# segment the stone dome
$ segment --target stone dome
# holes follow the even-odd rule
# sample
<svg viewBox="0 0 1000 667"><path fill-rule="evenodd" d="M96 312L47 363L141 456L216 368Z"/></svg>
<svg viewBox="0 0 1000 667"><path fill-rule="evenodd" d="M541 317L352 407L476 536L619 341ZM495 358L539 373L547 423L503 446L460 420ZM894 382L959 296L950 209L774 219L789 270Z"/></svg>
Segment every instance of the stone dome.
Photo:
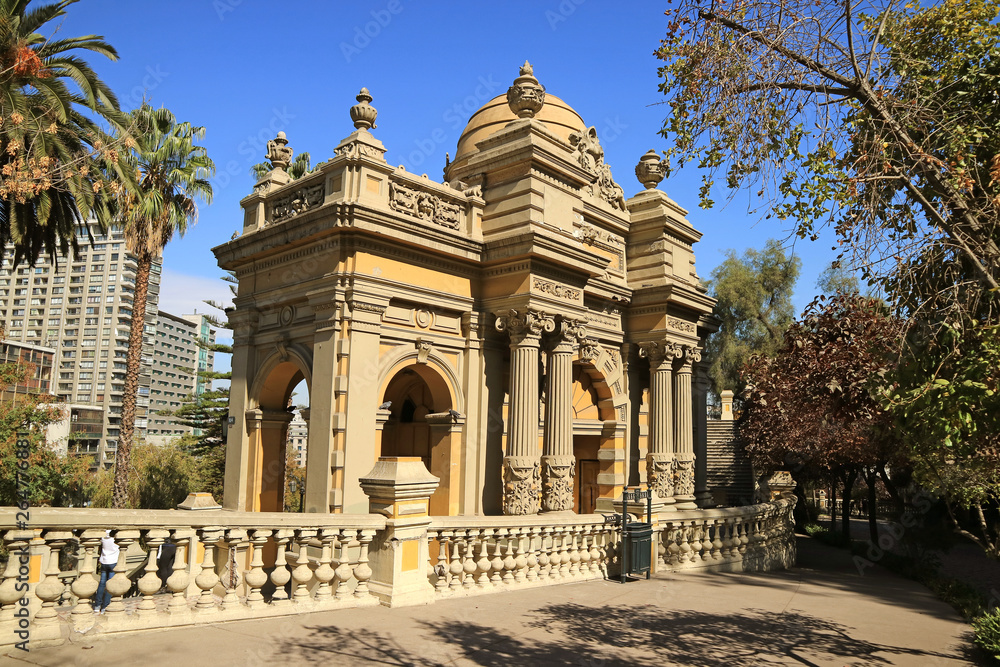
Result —
<svg viewBox="0 0 1000 667"><path fill-rule="evenodd" d="M463 162L476 151L476 143L496 132L517 118L508 105L506 93L492 99L472 115L458 141L457 148L453 163ZM572 132L586 132L586 126L581 116L571 107L558 97L546 92L544 105L534 118L544 123L553 133L567 141Z"/></svg>

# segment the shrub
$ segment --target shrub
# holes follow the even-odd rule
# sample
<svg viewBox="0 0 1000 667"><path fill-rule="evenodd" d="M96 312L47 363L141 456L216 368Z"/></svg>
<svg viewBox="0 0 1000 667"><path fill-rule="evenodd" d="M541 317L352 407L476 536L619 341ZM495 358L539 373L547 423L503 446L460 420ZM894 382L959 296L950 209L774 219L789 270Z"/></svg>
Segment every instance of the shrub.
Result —
<svg viewBox="0 0 1000 667"><path fill-rule="evenodd" d="M973 625L975 636L975 643L980 647L991 655L997 660L1000 660L1000 608L995 608L992 610L982 615L973 621Z"/></svg>

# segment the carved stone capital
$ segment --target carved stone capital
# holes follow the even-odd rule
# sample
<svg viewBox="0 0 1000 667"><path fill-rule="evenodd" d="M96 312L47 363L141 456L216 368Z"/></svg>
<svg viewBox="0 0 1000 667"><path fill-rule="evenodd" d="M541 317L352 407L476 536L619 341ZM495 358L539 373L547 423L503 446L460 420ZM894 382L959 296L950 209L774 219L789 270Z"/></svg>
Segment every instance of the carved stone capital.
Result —
<svg viewBox="0 0 1000 667"><path fill-rule="evenodd" d="M651 369L657 369L663 364L665 360L671 360L680 358L683 354L681 347L669 341L639 342L639 356L648 359L650 364Z"/></svg>
<svg viewBox="0 0 1000 667"><path fill-rule="evenodd" d="M574 456L556 455L542 457L541 462L542 484L542 509L547 512L564 511L572 511L574 506L573 491L573 479L575 475L575 460Z"/></svg>
<svg viewBox="0 0 1000 667"><path fill-rule="evenodd" d="M695 461L693 455L678 455L674 463L674 491L675 495L684 497L693 496L695 492Z"/></svg>
<svg viewBox="0 0 1000 667"><path fill-rule="evenodd" d="M549 340L552 351L557 352L570 353L587 337L586 321L567 318L560 318Z"/></svg>
<svg viewBox="0 0 1000 667"><path fill-rule="evenodd" d="M647 482L649 487L656 491L659 497L665 499L674 496L674 478L675 455L671 453L665 454L649 453L646 458L647 470Z"/></svg>
<svg viewBox="0 0 1000 667"><path fill-rule="evenodd" d="M693 365L701 360L701 350L694 346L677 346L677 351L675 355L679 362L678 373L685 374L689 374L693 372Z"/></svg>
<svg viewBox="0 0 1000 667"><path fill-rule="evenodd" d="M552 315L537 310L519 310L511 309L503 313L497 313L496 327L497 331L509 333L512 346L518 346L525 342L538 344L542 333L552 333L555 329L555 321Z"/></svg>
<svg viewBox="0 0 1000 667"><path fill-rule="evenodd" d="M536 457L516 456L509 456L504 458L504 486L503 509L505 515L529 515L536 514L539 509L539 494L540 478L539 461Z"/></svg>

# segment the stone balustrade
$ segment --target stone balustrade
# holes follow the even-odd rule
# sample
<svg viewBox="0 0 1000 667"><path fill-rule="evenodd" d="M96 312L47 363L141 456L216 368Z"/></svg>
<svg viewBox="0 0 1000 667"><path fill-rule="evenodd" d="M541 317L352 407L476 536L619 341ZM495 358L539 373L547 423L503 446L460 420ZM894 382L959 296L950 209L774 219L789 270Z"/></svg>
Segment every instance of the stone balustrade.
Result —
<svg viewBox="0 0 1000 667"><path fill-rule="evenodd" d="M415 491L425 480L377 489L378 477L371 478L372 495L384 499L395 493L392 505L402 512L366 515L254 513L224 511L117 511L82 509L32 509L30 526L18 527L15 508L0 508L0 535L8 557L0 585L0 648L28 639L33 648L62 642L74 633L131 631L381 604L392 606L429 603L439 599L618 576L619 531L601 515L546 514L529 516L411 517L406 514L418 494L425 505L433 486ZM772 502L745 507L653 514L654 573L699 568L751 572L793 566L795 550L791 516L795 498L781 498ZM93 615L91 604L98 587L97 564L104 530L110 530L121 550L114 575L106 584L112 599L105 615ZM164 585L157 572L156 549L168 539L178 546L171 572Z"/></svg>
<svg viewBox="0 0 1000 667"><path fill-rule="evenodd" d="M429 546L428 577L438 597L473 595L508 589L605 578L615 553L616 529L605 522L605 515L594 515L475 517L436 517L428 528Z"/></svg>

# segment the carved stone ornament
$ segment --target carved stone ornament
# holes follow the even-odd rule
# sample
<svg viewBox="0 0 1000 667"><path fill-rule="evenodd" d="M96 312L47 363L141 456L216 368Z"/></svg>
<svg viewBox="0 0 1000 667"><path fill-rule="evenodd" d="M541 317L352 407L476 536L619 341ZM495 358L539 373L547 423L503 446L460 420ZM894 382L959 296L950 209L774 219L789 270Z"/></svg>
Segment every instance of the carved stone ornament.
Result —
<svg viewBox="0 0 1000 667"><path fill-rule="evenodd" d="M336 156L355 157L368 157L376 159L383 159L385 150L372 145L358 141L352 141L339 146L334 151Z"/></svg>
<svg viewBox="0 0 1000 667"><path fill-rule="evenodd" d="M596 362L602 352L602 347L593 339L585 338L580 341L580 346L579 355L581 360L585 362L592 363Z"/></svg>
<svg viewBox="0 0 1000 667"><path fill-rule="evenodd" d="M604 152L598 140L596 128L592 126L583 133L576 132L570 133L569 140L574 149L574 154L579 164L592 177L591 188L591 194L601 197L613 207L623 211L626 210L624 191L614 180L609 166L604 161Z"/></svg>
<svg viewBox="0 0 1000 667"><path fill-rule="evenodd" d="M580 295L580 290L564 286L554 282L548 281L538 278L534 278L533 283L533 288L539 291L562 299L573 300L579 299Z"/></svg>
<svg viewBox="0 0 1000 667"><path fill-rule="evenodd" d="M676 317L668 316L667 321L667 326L672 329L687 333L696 334L697 330L697 325L694 323Z"/></svg>
<svg viewBox="0 0 1000 667"><path fill-rule="evenodd" d="M266 158L271 164L274 170L284 170L291 164L293 152L292 148L288 147L288 143L285 132L279 131L275 139L268 141L266 145L267 149Z"/></svg>
<svg viewBox="0 0 1000 667"><path fill-rule="evenodd" d="M526 61L519 71L520 76L516 78L507 92L508 106L518 118L532 118L544 106L545 96L545 89L533 75L533 67Z"/></svg>
<svg viewBox="0 0 1000 667"><path fill-rule="evenodd" d="M460 225L462 208L457 204L446 201L436 195L411 188L391 180L390 185L389 205L392 209L408 215L452 229L458 229Z"/></svg>
<svg viewBox="0 0 1000 667"><path fill-rule="evenodd" d="M350 111L350 115L355 127L360 130L365 130L377 128L375 121L377 117L377 110L369 104L373 99L367 88L363 87L356 97L358 104L351 107Z"/></svg>
<svg viewBox="0 0 1000 667"><path fill-rule="evenodd" d="M531 457L506 457L504 461L504 486L503 509L505 515L529 515L536 514L539 509L540 470L538 460Z"/></svg>
<svg viewBox="0 0 1000 667"><path fill-rule="evenodd" d="M555 319L550 315L540 311L511 309L505 313L499 313L495 324L496 330L502 332L506 331L511 337L512 344L519 344L524 338L540 338L542 333L552 333L555 329Z"/></svg>
<svg viewBox="0 0 1000 667"><path fill-rule="evenodd" d="M573 480L575 473L575 463L572 456L551 456L542 458L542 510L547 511L568 511L574 508L573 485Z"/></svg>
<svg viewBox="0 0 1000 667"><path fill-rule="evenodd" d="M418 338L415 342L415 345L418 353L417 358L417 363L423 364L427 363L430 351L433 349L433 342L428 340L423 340Z"/></svg>
<svg viewBox="0 0 1000 667"><path fill-rule="evenodd" d="M635 174L641 184L647 189L655 189L665 176L666 168L666 164L662 162L659 156L655 150L651 149L645 154L644 154L635 168Z"/></svg>
<svg viewBox="0 0 1000 667"><path fill-rule="evenodd" d="M680 346L674 344L666 341L639 342L639 357L648 359L651 368L658 368L666 359L678 359L682 357L684 353Z"/></svg>
<svg viewBox="0 0 1000 667"><path fill-rule="evenodd" d="M650 488L654 489L660 498L671 498L674 494L674 467L675 463L673 454L647 454L647 481Z"/></svg>
<svg viewBox="0 0 1000 667"><path fill-rule="evenodd" d="M695 489L695 480L694 459L684 460L679 459L675 461L675 469L674 490L676 495L681 496L690 496L694 495Z"/></svg>
<svg viewBox="0 0 1000 667"><path fill-rule="evenodd" d="M322 181L315 184L301 187L288 194L274 200L272 204L272 211L271 220L272 224L291 218L303 212L322 205L325 197L325 185Z"/></svg>

